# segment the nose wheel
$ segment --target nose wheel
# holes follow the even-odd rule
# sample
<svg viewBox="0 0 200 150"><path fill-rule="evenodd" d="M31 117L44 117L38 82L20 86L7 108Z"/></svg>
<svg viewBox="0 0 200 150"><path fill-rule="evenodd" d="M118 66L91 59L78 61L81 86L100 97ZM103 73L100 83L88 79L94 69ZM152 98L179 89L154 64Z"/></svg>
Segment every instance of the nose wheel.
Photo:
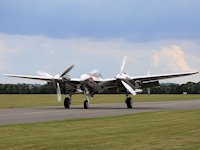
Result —
<svg viewBox="0 0 200 150"><path fill-rule="evenodd" d="M125 102L127 106L127 108L130 108L128 109L133 108L133 101L131 97L127 97L125 101Z"/></svg>
<svg viewBox="0 0 200 150"><path fill-rule="evenodd" d="M71 99L68 97L66 97L64 101L64 107L67 108L65 109L70 108L71 103Z"/></svg>
<svg viewBox="0 0 200 150"><path fill-rule="evenodd" d="M89 100L86 99L84 102L84 109L88 109L89 107Z"/></svg>

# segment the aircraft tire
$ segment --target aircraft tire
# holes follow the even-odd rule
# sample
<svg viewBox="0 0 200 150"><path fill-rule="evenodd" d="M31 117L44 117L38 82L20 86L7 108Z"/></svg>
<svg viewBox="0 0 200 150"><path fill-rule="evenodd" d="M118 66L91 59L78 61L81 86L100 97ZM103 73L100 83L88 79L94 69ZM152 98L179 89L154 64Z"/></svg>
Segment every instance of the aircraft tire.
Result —
<svg viewBox="0 0 200 150"><path fill-rule="evenodd" d="M126 102L127 106L127 108L133 108L133 101L131 97L128 97L125 102Z"/></svg>
<svg viewBox="0 0 200 150"><path fill-rule="evenodd" d="M65 109L70 108L71 103L71 99L67 97L66 97L64 101L64 107L67 108Z"/></svg>
<svg viewBox="0 0 200 150"><path fill-rule="evenodd" d="M90 101L86 100L84 102L84 109L88 109L89 107L89 102Z"/></svg>

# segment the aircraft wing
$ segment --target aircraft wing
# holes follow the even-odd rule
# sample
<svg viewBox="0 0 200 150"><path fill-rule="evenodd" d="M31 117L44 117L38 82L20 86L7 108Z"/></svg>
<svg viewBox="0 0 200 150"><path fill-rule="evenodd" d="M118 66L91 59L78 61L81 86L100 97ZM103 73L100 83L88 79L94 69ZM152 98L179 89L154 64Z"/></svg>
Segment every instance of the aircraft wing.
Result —
<svg viewBox="0 0 200 150"><path fill-rule="evenodd" d="M166 79L180 77L187 76L199 73L200 72L183 72L185 73L180 73L164 74L155 75L141 76L131 76L133 77L129 79L125 79L123 80L132 81L141 81L143 82L148 81L146 82L151 81L156 81ZM107 78L109 79L104 79L102 80L102 84L106 84L107 82L112 83L116 81L117 80L119 79L113 78Z"/></svg>
<svg viewBox="0 0 200 150"><path fill-rule="evenodd" d="M140 76L132 76L131 78L121 79L113 78L103 79L102 82L98 83L105 89L109 89L116 88L121 85L118 83L124 82L125 80L125 84L128 83L133 89L136 81L142 82L143 84L143 88L148 88L152 87L159 86L159 80L167 79L172 78L181 77L196 74L199 72L183 72L185 73L180 73L164 74L156 75ZM122 83L121 86L123 86Z"/></svg>
<svg viewBox="0 0 200 150"><path fill-rule="evenodd" d="M2 74L3 76L14 77L19 78L30 79L39 80L46 81L50 81L53 79L50 77L36 76L23 75L9 74Z"/></svg>
<svg viewBox="0 0 200 150"><path fill-rule="evenodd" d="M38 80L45 81L49 82L53 80L55 78L46 76L45 77L43 76L37 76L23 75L9 74L1 74L4 76L13 77L20 78L29 79ZM81 79L76 78L72 78L68 81L74 82L78 82L79 84L80 80ZM58 81L66 81L64 80L60 77L55 79Z"/></svg>
<svg viewBox="0 0 200 150"><path fill-rule="evenodd" d="M136 80L144 82L145 81L156 81L166 79L180 77L191 75L199 73L197 72L185 72L183 73L179 73L165 74L155 75L141 76L134 76L130 79L132 80Z"/></svg>

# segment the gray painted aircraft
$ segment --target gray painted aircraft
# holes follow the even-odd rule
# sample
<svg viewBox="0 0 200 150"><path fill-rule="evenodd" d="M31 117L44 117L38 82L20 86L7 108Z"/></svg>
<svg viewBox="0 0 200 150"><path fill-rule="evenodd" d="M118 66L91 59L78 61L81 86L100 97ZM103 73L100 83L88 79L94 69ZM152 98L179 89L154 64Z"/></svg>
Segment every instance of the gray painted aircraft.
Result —
<svg viewBox="0 0 200 150"><path fill-rule="evenodd" d="M153 87L159 86L159 80L167 79L172 78L186 76L196 74L199 72L190 72L176 73L168 74L150 75L150 73L147 74L149 75L143 76L131 76L125 73L124 74L124 69L126 62L127 57L125 56L122 62L120 73L115 76L116 77L103 79L102 76L98 70L94 70L88 74L84 74L79 77L81 78L71 78L68 74L70 70L75 66L73 65L71 66L67 69L60 75L53 76L45 72L40 72L42 71L37 72L38 76L21 75L9 74L3 74L4 76L15 77L19 78L32 79L46 81L50 84L53 84L57 90L57 98L58 102L60 102L62 98L61 97L61 93L70 95L68 96L70 97L66 97L64 101L64 107L66 108L70 108L72 97L73 94L82 93L85 95L84 108L87 109L89 108L89 98L93 98L94 94L107 93L125 94L126 96L125 102L127 106L127 108L133 108L133 102L132 97L129 96L129 94L135 95L138 93L142 92L142 89L149 89Z"/></svg>

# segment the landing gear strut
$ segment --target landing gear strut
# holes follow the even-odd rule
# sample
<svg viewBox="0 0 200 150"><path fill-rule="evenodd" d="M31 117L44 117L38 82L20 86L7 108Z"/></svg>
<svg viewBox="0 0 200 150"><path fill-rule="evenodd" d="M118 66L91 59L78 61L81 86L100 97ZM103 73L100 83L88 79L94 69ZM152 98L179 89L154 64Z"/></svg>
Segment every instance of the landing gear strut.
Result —
<svg viewBox="0 0 200 150"><path fill-rule="evenodd" d="M70 108L71 102L71 98L67 97L66 97L64 101L64 107L66 108Z"/></svg>
<svg viewBox="0 0 200 150"><path fill-rule="evenodd" d="M130 108L128 109L133 108L133 101L131 97L127 97L125 101L125 102L127 106L127 108Z"/></svg>

